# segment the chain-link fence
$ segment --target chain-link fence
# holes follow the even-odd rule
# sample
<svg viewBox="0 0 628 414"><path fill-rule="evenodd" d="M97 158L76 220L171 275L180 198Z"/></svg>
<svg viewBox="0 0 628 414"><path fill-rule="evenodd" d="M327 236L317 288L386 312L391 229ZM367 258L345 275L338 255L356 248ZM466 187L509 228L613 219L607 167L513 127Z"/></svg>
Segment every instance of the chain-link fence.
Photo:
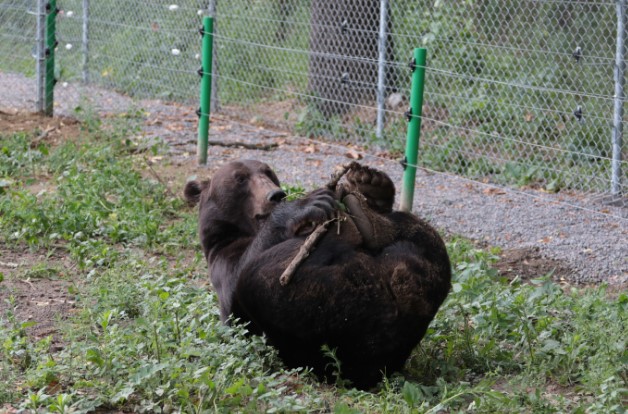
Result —
<svg viewBox="0 0 628 414"><path fill-rule="evenodd" d="M28 76L35 76L36 66L35 60L37 55L36 46L36 39L38 34L37 27L37 4L33 1L4 1L0 2L0 70L4 70L22 73ZM34 86L31 92L33 100L38 95Z"/></svg>
<svg viewBox="0 0 628 414"><path fill-rule="evenodd" d="M214 108L288 127L297 133L322 140L357 143L367 150L400 154L405 142L410 71L407 64L415 47L427 47L428 57L420 161L421 166L500 184L582 194L586 196L608 196L616 203L627 205L625 195L628 151L623 144L625 0L379 0L218 0L120 1L59 0L57 76L62 81L84 81L113 88L133 96L182 101L197 105L201 15L212 14L216 19L214 75ZM32 53L36 32L33 14L38 1L0 0L0 69L34 74Z"/></svg>

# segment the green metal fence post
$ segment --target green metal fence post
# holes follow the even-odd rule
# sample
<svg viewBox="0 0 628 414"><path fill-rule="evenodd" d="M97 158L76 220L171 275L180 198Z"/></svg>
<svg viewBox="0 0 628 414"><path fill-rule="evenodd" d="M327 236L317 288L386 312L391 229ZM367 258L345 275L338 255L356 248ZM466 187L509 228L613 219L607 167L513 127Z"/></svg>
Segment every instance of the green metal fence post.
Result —
<svg viewBox="0 0 628 414"><path fill-rule="evenodd" d="M408 212L412 211L416 173L422 114L426 58L426 49L417 47L414 51L414 56L411 65L413 71L410 100L410 107L406 113L409 122L408 127L405 157L404 160L404 170L403 183L400 201L400 210Z"/></svg>
<svg viewBox="0 0 628 414"><path fill-rule="evenodd" d="M54 93L55 79L54 73L55 61L55 49L57 45L56 36L56 17L58 13L56 4L56 0L50 0L46 5L47 18L46 19L46 46L45 53L46 65L44 101L44 114L47 116L53 116Z"/></svg>
<svg viewBox="0 0 628 414"><path fill-rule="evenodd" d="M205 165L207 161L208 140L209 128L210 102L211 94L212 72L213 36L213 17L206 16L203 20L202 37L202 50L201 52L202 66L198 73L201 77L199 118L198 133L197 159L199 165Z"/></svg>

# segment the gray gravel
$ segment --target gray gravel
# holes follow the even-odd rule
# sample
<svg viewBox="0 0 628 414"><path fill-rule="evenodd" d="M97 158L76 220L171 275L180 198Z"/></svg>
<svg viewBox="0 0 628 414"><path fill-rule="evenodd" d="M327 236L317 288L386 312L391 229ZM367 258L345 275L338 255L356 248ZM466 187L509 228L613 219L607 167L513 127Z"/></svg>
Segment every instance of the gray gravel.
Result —
<svg viewBox="0 0 628 414"><path fill-rule="evenodd" d="M485 245L498 246L504 249L530 249L570 270L565 278L571 283L591 283L603 281L625 288L628 281L628 213L626 207L612 207L578 195L556 194L506 189L476 182L451 175L420 170L417 175L414 209L418 215L427 219L443 232L468 237ZM348 147L312 141L258 125L254 120L242 122L224 115L217 115L213 118L210 139L226 142L271 143L279 145L275 150L267 151L211 146L209 150L209 170L226 161L242 157L259 159L270 164L283 182L310 189L327 181L335 166L347 162ZM154 100L138 102L110 90L61 84L56 89L55 114L72 116L76 106L89 107L101 114L116 113L139 107L150 113L143 129L142 138L151 142L159 138L167 143L176 162L189 169L195 164L196 121L193 107L169 104ZM31 111L35 106L34 80L21 75L0 73L0 107ZM364 162L388 172L395 182L401 183L402 169L397 161L365 154Z"/></svg>

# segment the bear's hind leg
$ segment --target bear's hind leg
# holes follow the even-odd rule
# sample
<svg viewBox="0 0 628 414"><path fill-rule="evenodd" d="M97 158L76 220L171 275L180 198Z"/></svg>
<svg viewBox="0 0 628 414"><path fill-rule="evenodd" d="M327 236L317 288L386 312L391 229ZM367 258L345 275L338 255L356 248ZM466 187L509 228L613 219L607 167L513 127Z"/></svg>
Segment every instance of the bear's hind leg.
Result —
<svg viewBox="0 0 628 414"><path fill-rule="evenodd" d="M353 162L350 168L346 175L346 181L343 185L343 190L345 194L355 192L362 194L365 198L369 207L379 214L386 214L392 212L395 195L395 187L389 176L385 173L376 169Z"/></svg>

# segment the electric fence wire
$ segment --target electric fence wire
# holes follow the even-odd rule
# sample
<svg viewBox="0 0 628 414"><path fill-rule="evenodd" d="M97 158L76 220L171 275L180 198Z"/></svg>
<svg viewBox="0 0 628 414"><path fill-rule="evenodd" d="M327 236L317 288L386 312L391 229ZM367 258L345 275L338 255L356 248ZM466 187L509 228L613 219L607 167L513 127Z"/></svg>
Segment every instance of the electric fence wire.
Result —
<svg viewBox="0 0 628 414"><path fill-rule="evenodd" d="M459 90L425 90L427 100L438 99L436 108L448 101L458 106L473 99L473 104L492 103L491 112L506 108L514 129L525 125L526 117L536 116L540 119L551 115L563 118L548 121L563 123L554 127L580 129L609 127L612 122L622 125L628 122L625 118L617 120L600 115L600 107L614 102L626 103L627 97L619 98L600 92L607 81L602 75L580 81L580 72L589 70L588 77L601 72L597 67L608 66L610 72L617 58L596 55L601 50L572 52L545 47L532 48L502 44L498 37L494 43L473 39L459 39L455 36L437 35L430 39L430 44L482 48L483 53L510 54L513 62L524 54L552 59L568 65L573 76L571 84L578 88L549 87L541 78L500 79L495 70L468 74L454 66L427 66L423 67L436 82L469 82L491 90L490 96L471 92L466 96ZM407 69L407 63L396 60L385 60L318 51L269 40L263 36L246 39L239 33L230 35L219 31L213 35L220 54L215 80L249 88L251 98L254 90L294 97L303 103L314 102L343 105L353 110L376 111L373 105L343 101L344 90L369 90L374 92L378 85L350 73L339 77L297 69L287 63L297 59L322 58L328 65L334 62L352 62L370 65L380 64L390 69ZM205 13L203 9L173 4L157 6L165 10L137 25L118 21L90 16L90 25L109 27L114 31L124 29L132 32L151 33L150 39L162 39L160 46L151 46L146 58L106 53L109 38L90 37L90 46L103 49L96 59L124 64L128 71L138 71L134 79L126 78L141 96L143 88L189 99L195 98L194 84L187 80L197 76L197 71L185 69L198 64L198 54L186 49L195 33L185 23L182 28L172 27L167 14L184 14L194 20ZM436 138L426 144L448 151L455 151L466 156L480 156L501 164L514 161L502 154L509 149L498 149L505 143L520 152L538 152L535 158L554 159L558 154L590 160L590 170L603 169L592 163L598 161L611 162L609 151L591 152L584 141L581 145L547 141L531 142L533 135L517 134L515 130L503 132L480 129L481 124L459 123L446 112L442 116L421 116L429 128L450 130L460 137L476 136L484 139L464 149L451 149ZM338 30L339 26L313 22L299 21L289 18L285 20L226 12L219 15L221 19L236 19L250 23L249 28L257 23L278 24L285 26L307 27L311 30ZM283 84L265 84L230 73L225 66L243 65L274 78L280 78ZM339 92L334 99L304 90L303 85L313 80L337 83ZM581 13L588 7L614 6L615 2L524 0L525 3L550 4L582 7ZM235 62L224 50L235 50L239 47L265 57L266 65L254 60ZM81 42L78 37L66 34L57 38L70 46L58 56L79 55L79 48L72 49L72 44ZM576 177L578 172L533 160L528 160L544 170ZM387 36L422 42L426 33L405 33L401 31L386 31ZM374 134L368 122L345 126L347 130L364 137ZM586 179L603 182L605 177L599 176L583 176L575 187L588 192L589 184ZM349 23L345 29L363 36L379 36L377 31L354 27ZM28 42L30 37L12 33L1 32L0 37L18 42ZM403 119L404 113L394 109L380 108L389 119ZM12 5L2 4L0 17L15 10L25 11ZM404 140L403 135L387 130L386 139ZM116 81L104 74L101 81L113 87L117 85ZM76 23L82 22L82 16L72 15L63 18ZM572 101L577 110L560 108L568 101ZM398 89L399 85L384 83L384 90ZM316 120L332 127L336 121ZM405 86L409 83L398 77L396 81ZM150 77L145 78L139 74L151 71ZM626 169L626 160L620 160L619 165ZM183 43L177 44L176 38L181 38ZM524 98L529 90L530 100ZM4 53L0 48L0 55L12 56ZM163 56L157 59L147 56Z"/></svg>
<svg viewBox="0 0 628 414"><path fill-rule="evenodd" d="M527 146L544 150L568 154L584 156L594 159L611 161L611 158L599 155L597 156L578 151L570 150L533 143L509 137L506 137L478 130L456 125L425 116L420 116L421 119L427 120L439 125L457 130L481 135L493 138L497 141L507 141L520 144ZM219 77L229 81L252 87L256 87L277 92L284 92L294 96L310 99L314 99L325 102L349 105L355 108L369 109L373 109L371 106L358 104L349 104L344 101L318 97L313 95L296 92L268 86L260 85L224 75L219 75ZM404 113L392 110L384 110L390 114L395 114L403 117ZM419 118L419 115L410 115L413 117Z"/></svg>
<svg viewBox="0 0 628 414"><path fill-rule="evenodd" d="M536 192L519 190L514 188L462 176L444 171L437 170L418 164L405 164L427 172L428 173L445 177L462 182L476 185L491 190L497 190L520 197L534 199L544 203L564 206L569 208L594 214L603 217L611 217L619 220L623 222L628 222L628 217L617 214L608 209L596 209L577 204L578 203L557 199L553 196L550 200L549 195ZM353 149L365 158L376 159L386 163L399 165L399 160L394 158L387 157L369 152L363 149ZM346 151L347 147L343 145L308 137L303 137L310 143L328 147L344 152ZM251 127L250 122L239 121L230 117L229 122L246 127Z"/></svg>

